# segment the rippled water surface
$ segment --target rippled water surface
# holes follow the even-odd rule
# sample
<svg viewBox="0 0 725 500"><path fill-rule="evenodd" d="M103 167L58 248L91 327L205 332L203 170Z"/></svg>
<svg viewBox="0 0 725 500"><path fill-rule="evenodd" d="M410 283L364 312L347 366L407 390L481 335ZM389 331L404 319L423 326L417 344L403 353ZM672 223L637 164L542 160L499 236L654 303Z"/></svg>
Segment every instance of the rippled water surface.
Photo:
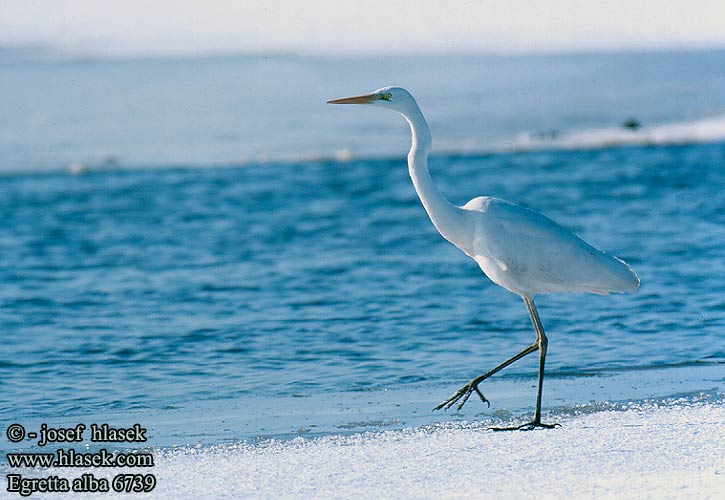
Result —
<svg viewBox="0 0 725 500"><path fill-rule="evenodd" d="M431 423L433 418L499 418L497 411L530 412L537 367L535 356L515 364L487 383L491 409L472 401L462 414L430 414L430 408L469 379L528 346L535 337L521 299L489 282L475 263L438 236L414 192L404 163L410 132L401 117L375 109L324 105L327 99L366 92L388 84L404 85L417 96L434 136L433 177L450 200L460 205L480 194L501 197L545 213L595 245L630 262L643 282L637 295L542 296L536 302L550 338L544 410L568 413L576 403L629 401L691 393L700 398L721 393L725 339L725 51L519 56L454 55L335 58L291 55L109 60L9 57L5 49L0 60L0 282L0 422L75 424L108 421L147 424L158 445L213 443L263 435L290 436Z"/></svg>
<svg viewBox="0 0 725 500"><path fill-rule="evenodd" d="M534 338L524 306L516 296L490 283L473 262L438 236L415 195L402 159L255 165L243 168L107 171L74 176L62 173L5 176L0 191L0 328L3 338L1 410L6 418L58 416L79 412L182 406L189 402L259 395L308 395L462 380L520 350ZM577 377L599 370L617 371L688 364L725 362L725 145L714 144L470 156L435 156L430 163L433 176L450 199L460 204L479 194L499 196L544 212L597 246L625 259L637 270L643 284L636 296L543 296L537 301L550 341L547 370ZM510 366L507 377L531 377L535 372L534 360Z"/></svg>

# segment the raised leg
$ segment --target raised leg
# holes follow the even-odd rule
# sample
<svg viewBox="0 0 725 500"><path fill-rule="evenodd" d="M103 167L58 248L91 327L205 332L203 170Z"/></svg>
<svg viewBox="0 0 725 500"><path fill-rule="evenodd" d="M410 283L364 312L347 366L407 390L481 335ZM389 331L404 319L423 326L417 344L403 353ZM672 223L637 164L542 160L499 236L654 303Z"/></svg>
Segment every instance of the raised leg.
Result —
<svg viewBox="0 0 725 500"><path fill-rule="evenodd" d="M514 430L539 427L550 428L557 425L541 424L541 405L545 359L548 342L535 305L533 299L524 297L524 301L530 316L537 335L536 341L530 346L511 358L507 360L488 372L475 378L456 392L452 397L436 406L433 411L443 408L448 409L459 401L457 409L460 410L474 391L478 394L482 401L490 404L480 391L477 386L483 381L516 361L537 350L540 354L538 388L535 416L532 422L520 426L508 428L494 428L494 430Z"/></svg>
<svg viewBox="0 0 725 500"><path fill-rule="evenodd" d="M502 363L488 372L477 377L472 380L467 384L459 389L452 397L436 406L433 411L443 408L448 409L461 399L457 409L460 410L467 401L471 394L475 391L483 401L491 405L488 401L478 389L478 385L483 381L509 365L529 354L539 349L538 342L536 342L516 355Z"/></svg>

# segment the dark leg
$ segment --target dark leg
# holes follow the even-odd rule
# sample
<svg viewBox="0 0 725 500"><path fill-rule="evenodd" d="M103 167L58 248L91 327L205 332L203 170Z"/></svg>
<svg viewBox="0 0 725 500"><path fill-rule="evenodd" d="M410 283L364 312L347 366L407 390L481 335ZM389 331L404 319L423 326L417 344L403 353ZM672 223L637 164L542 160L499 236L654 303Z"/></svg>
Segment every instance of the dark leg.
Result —
<svg viewBox="0 0 725 500"><path fill-rule="evenodd" d="M541 421L541 407L545 361L548 343L548 340L546 336L542 325L533 299L523 298L537 334L537 342L533 345L538 345L540 356L539 369L537 398L534 421L518 426L502 428L491 428L496 431L511 430L531 430L538 427L545 428L553 428L559 426L559 424L543 424Z"/></svg>
<svg viewBox="0 0 725 500"><path fill-rule="evenodd" d="M478 389L478 385L483 381L509 365L538 349L538 342L536 342L518 354L507 360L488 372L473 379L467 384L459 389L452 397L436 406L433 411L443 408L448 409L462 398L462 400L458 405L457 409L460 410L467 401L471 394L475 391L483 401L491 405L488 401Z"/></svg>
<svg viewBox="0 0 725 500"><path fill-rule="evenodd" d="M457 409L460 410L474 391L478 394L482 401L490 404L477 387L481 382L518 360L539 349L540 356L537 400L534 421L520 426L508 428L492 428L496 430L508 430L531 429L538 427L551 428L555 427L559 424L550 425L541 423L541 406L545 360L548 342L535 305L533 299L523 298L537 335L536 341L530 346L518 354L507 360L488 372L472 380L460 389L450 398L435 407L434 411L443 408L448 409L460 400Z"/></svg>

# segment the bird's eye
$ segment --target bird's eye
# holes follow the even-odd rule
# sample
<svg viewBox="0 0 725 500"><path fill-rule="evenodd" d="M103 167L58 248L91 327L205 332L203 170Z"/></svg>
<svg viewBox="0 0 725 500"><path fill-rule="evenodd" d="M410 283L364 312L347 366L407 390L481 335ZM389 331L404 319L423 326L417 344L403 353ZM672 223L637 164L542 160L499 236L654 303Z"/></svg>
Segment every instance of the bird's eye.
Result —
<svg viewBox="0 0 725 500"><path fill-rule="evenodd" d="M389 93L386 93L382 96L384 100L389 101L392 99L392 93L388 92Z"/></svg>

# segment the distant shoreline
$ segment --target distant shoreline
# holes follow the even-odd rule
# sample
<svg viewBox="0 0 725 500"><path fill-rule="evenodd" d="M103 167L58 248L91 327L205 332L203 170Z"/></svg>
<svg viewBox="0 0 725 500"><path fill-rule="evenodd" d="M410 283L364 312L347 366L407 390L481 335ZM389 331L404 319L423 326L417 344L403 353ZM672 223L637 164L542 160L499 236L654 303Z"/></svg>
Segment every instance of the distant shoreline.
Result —
<svg viewBox="0 0 725 500"><path fill-rule="evenodd" d="M0 43L0 64L37 63L72 63L95 62L154 61L248 59L358 59L362 60L379 58L382 54L388 59L466 58L477 59L579 57L646 55L655 56L659 55L717 53L725 52L725 45L717 44L708 44L688 46L679 45L648 47L632 47L574 50L570 49L531 51L518 50L506 51L470 51L458 50L450 51L414 50L393 52L378 50L367 52L341 52L274 50L241 50L171 51L127 52L94 50L57 46L46 44L21 44L17 45Z"/></svg>

